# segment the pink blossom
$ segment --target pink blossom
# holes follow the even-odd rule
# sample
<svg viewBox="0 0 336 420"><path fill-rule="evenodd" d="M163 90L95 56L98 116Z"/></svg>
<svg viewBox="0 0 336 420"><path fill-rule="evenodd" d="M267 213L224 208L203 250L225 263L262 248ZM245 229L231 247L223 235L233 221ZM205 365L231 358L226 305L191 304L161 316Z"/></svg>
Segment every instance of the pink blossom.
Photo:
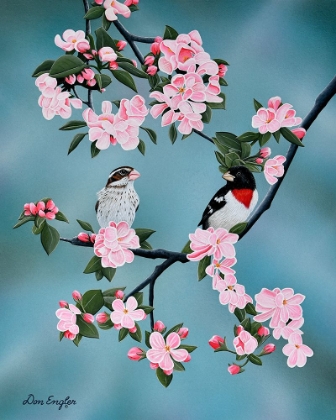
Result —
<svg viewBox="0 0 336 420"><path fill-rule="evenodd" d="M71 85L75 84L76 80L76 76L73 74L71 75L70 75L66 77L65 78L65 82Z"/></svg>
<svg viewBox="0 0 336 420"><path fill-rule="evenodd" d="M78 239L83 242L88 242L90 241L89 236L88 234L84 232L80 232L77 236Z"/></svg>
<svg viewBox="0 0 336 420"><path fill-rule="evenodd" d="M94 316L92 314L88 313L84 313L83 316L83 320L87 323L93 323L94 321Z"/></svg>
<svg viewBox="0 0 336 420"><path fill-rule="evenodd" d="M181 339L185 339L188 336L189 330L188 328L183 327L178 330L180 331L177 331L177 332Z"/></svg>
<svg viewBox="0 0 336 420"><path fill-rule="evenodd" d="M235 375L240 373L241 371L241 370L240 366L233 364L228 367L228 371L231 375Z"/></svg>
<svg viewBox="0 0 336 420"><path fill-rule="evenodd" d="M271 108L265 109L267 108L262 108L258 109L257 114L252 117L252 127L254 128L258 128L258 129L261 134L265 134L267 132L273 133L279 130L281 126L279 121L276 119L276 115L275 111Z"/></svg>
<svg viewBox="0 0 336 420"><path fill-rule="evenodd" d="M278 288L273 289L273 291L263 288L260 293L255 296L256 302L256 311L261 313L253 317L256 322L263 322L271 318L270 325L271 328L276 328L279 324L280 321L287 323L289 319L298 320L302 317L302 308L300 305L306 297L301 294L295 294L292 288L285 288L281 290Z"/></svg>
<svg viewBox="0 0 336 420"><path fill-rule="evenodd" d="M225 75L228 69L226 65L222 64L219 64L218 66L219 70L218 72L218 76L223 78Z"/></svg>
<svg viewBox="0 0 336 420"><path fill-rule="evenodd" d="M160 368L165 371L169 371L173 369L174 365L173 359L179 362L184 361L188 356L187 350L183 349L178 349L181 343L181 340L178 334L175 332L170 333L165 341L163 337L160 333L155 331L156 332L151 333L149 340L151 347L152 348L147 351L146 356L150 362L154 363L158 363Z"/></svg>
<svg viewBox="0 0 336 420"><path fill-rule="evenodd" d="M124 295L124 292L121 290L117 290L115 294L115 297L119 299L123 299Z"/></svg>
<svg viewBox="0 0 336 420"><path fill-rule="evenodd" d="M134 229L129 228L128 222L122 221L118 223L111 221L106 228L101 228L98 233L94 245L94 252L101 260L102 267L110 267L115 268L123 265L126 263L131 263L134 258L134 254L130 249L140 248L139 238L136 234Z"/></svg>
<svg viewBox="0 0 336 420"><path fill-rule="evenodd" d="M278 324L274 329L273 332L273 336L275 339L279 339L281 337L288 340L289 336L294 332L297 333L302 334L301 328L304 322L304 318L301 318L297 320L292 320L288 323L284 322L280 320Z"/></svg>
<svg viewBox="0 0 336 420"><path fill-rule="evenodd" d="M224 280L223 279L217 281L215 288L220 292L219 296L219 300L222 305L229 304L229 311L233 313L235 308L243 309L248 302L252 302L252 298L245 293L245 287L237 283L235 276L231 274L226 274Z"/></svg>
<svg viewBox="0 0 336 420"><path fill-rule="evenodd" d="M158 69L157 66L151 65L147 68L146 72L151 76L154 76L157 72Z"/></svg>
<svg viewBox="0 0 336 420"><path fill-rule="evenodd" d="M271 185L275 184L278 180L277 178L282 177L284 174L284 168L283 164L286 160L286 158L285 157L281 155L277 155L272 158L267 160L264 167L264 175L268 183Z"/></svg>
<svg viewBox="0 0 336 420"><path fill-rule="evenodd" d="M209 341L209 345L214 349L216 350L217 349L224 343L224 338L221 337L217 335L214 335Z"/></svg>
<svg viewBox="0 0 336 420"><path fill-rule="evenodd" d="M188 355L186 359L184 361L185 363L190 362L191 358L191 356L188 352Z"/></svg>
<svg viewBox="0 0 336 420"><path fill-rule="evenodd" d="M53 96L55 89L57 86L57 79L53 78L49 76L49 73L44 73L35 79L35 84L41 92L45 92L45 95L49 96Z"/></svg>
<svg viewBox="0 0 336 420"><path fill-rule="evenodd" d="M72 293L72 296L74 300L79 301L82 299L82 296L80 292L76 290L75 289Z"/></svg>
<svg viewBox="0 0 336 420"><path fill-rule="evenodd" d="M202 259L206 256L214 255L215 260L219 260L223 257L233 258L235 255L235 250L233 244L237 242L239 237L237 234L229 233L225 228L219 228L215 230L211 226L206 230L204 230L197 228L194 234L188 234L191 241L190 247L194 252L187 255L187 258L192 261L198 261Z"/></svg>
<svg viewBox="0 0 336 420"><path fill-rule="evenodd" d="M96 316L96 320L97 322L102 324L107 322L110 319L108 314L105 312L101 313L98 313Z"/></svg>
<svg viewBox="0 0 336 420"><path fill-rule="evenodd" d="M56 35L54 40L56 45L65 51L70 51L75 50L82 53L90 49L90 44L85 38L85 32L81 30L76 31L69 29L63 32L63 41L59 34Z"/></svg>
<svg viewBox="0 0 336 420"><path fill-rule="evenodd" d="M141 348L137 347L133 347L128 351L127 355L130 360L135 361L139 361L145 358L145 353Z"/></svg>
<svg viewBox="0 0 336 420"><path fill-rule="evenodd" d="M258 335L262 337L262 336L266 336L270 334L270 330L266 327L262 326L258 329L257 333Z"/></svg>
<svg viewBox="0 0 336 420"><path fill-rule="evenodd" d="M60 301L59 302L59 306L62 308L68 308L68 303L66 301L62 300Z"/></svg>
<svg viewBox="0 0 336 420"><path fill-rule="evenodd" d="M268 102L268 107L271 108L275 111L277 111L277 110L281 104L281 98L279 96L275 96L275 97L270 98Z"/></svg>
<svg viewBox="0 0 336 420"><path fill-rule="evenodd" d="M251 354L255 351L258 346L258 342L248 331L242 330L237 337L234 338L233 342L236 352L238 355Z"/></svg>
<svg viewBox="0 0 336 420"><path fill-rule="evenodd" d="M284 355L288 356L287 365L291 368L296 367L294 366L302 367L307 363L307 357L313 356L313 351L309 346L302 344L302 338L301 334L295 332L290 335L288 339L289 343L284 346L282 350Z"/></svg>
<svg viewBox="0 0 336 420"><path fill-rule="evenodd" d="M117 70L119 67L118 63L115 61L111 61L110 63L109 61L109 66L111 70Z"/></svg>
<svg viewBox="0 0 336 420"><path fill-rule="evenodd" d="M154 331L156 331L160 333L165 330L166 326L164 325L162 321L159 320L155 322L154 327L153 326Z"/></svg>
<svg viewBox="0 0 336 420"><path fill-rule="evenodd" d="M147 56L144 60L144 65L150 66L153 65L153 64L155 60L155 58L151 55Z"/></svg>
<svg viewBox="0 0 336 420"><path fill-rule="evenodd" d="M306 130L304 128L298 127L300 128L296 128L291 130L293 134L294 134L301 140L306 134Z"/></svg>
<svg viewBox="0 0 336 420"><path fill-rule="evenodd" d="M299 117L295 117L296 112L293 108L292 110L292 105L288 103L285 103L278 108L276 112L276 120L279 121L281 127L290 127L301 124L302 120L303 119Z"/></svg>
<svg viewBox="0 0 336 420"><path fill-rule="evenodd" d="M77 334L72 333L68 330L64 332L64 337L70 340L74 340L75 339Z"/></svg>
<svg viewBox="0 0 336 420"><path fill-rule="evenodd" d="M138 307L138 303L136 299L132 296L127 299L126 303L125 305L121 299L115 299L112 303L112 307L114 311L112 312L110 316L113 323L119 325L119 324L124 328L131 329L135 327L135 322L143 319L145 314L144 310L140 309L135 309Z"/></svg>
<svg viewBox="0 0 336 420"><path fill-rule="evenodd" d="M205 271L209 276L213 277L215 273L219 271L220 272L225 275L228 274L235 274L235 269L234 271L231 267L236 264L237 261L236 258L227 258L220 261L215 259L213 260L211 265L208 266Z"/></svg>
<svg viewBox="0 0 336 420"><path fill-rule="evenodd" d="M156 370L159 366L159 364L158 363L154 363L150 362L150 368L154 370Z"/></svg>
<svg viewBox="0 0 336 420"><path fill-rule="evenodd" d="M71 337L73 336L73 338L69 337L72 341L79 332L79 328L77 324L76 326L76 315L81 313L81 312L77 307L72 304L69 304L69 309L65 308L58 309L56 312L56 315L60 320L57 325L57 329L60 331L64 332L68 331L71 333Z"/></svg>
<svg viewBox="0 0 336 420"><path fill-rule="evenodd" d="M116 44L118 48L119 51L121 51L127 46L127 42L122 40L119 40Z"/></svg>
<svg viewBox="0 0 336 420"><path fill-rule="evenodd" d="M133 66L137 68L138 66L137 62L135 61L137 60L131 60L133 65L135 65Z"/></svg>
<svg viewBox="0 0 336 420"><path fill-rule="evenodd" d="M59 210L57 208L52 200L48 200L47 203L42 202L44 201L39 201L36 205L33 203L26 203L24 206L24 215L27 216L34 216L38 215L39 217L46 218L50 220L54 219Z"/></svg>
<svg viewBox="0 0 336 420"><path fill-rule="evenodd" d="M116 61L118 56L117 55L111 47L102 47L98 52L101 61L106 62L112 62Z"/></svg>
<svg viewBox="0 0 336 420"><path fill-rule="evenodd" d="M121 324L114 324L113 327L114 329L119 330L123 328Z"/></svg>
<svg viewBox="0 0 336 420"><path fill-rule="evenodd" d="M274 344L270 343L266 345L265 345L262 351L262 353L263 355L272 353L273 352L276 350L276 346Z"/></svg>
<svg viewBox="0 0 336 420"><path fill-rule="evenodd" d="M116 0L105 0L103 5L106 10L105 11L106 20L113 21L118 19L117 14L120 14L126 18L130 17L131 13L130 9L124 4L123 4Z"/></svg>
<svg viewBox="0 0 336 420"><path fill-rule="evenodd" d="M267 147L266 147L259 149L259 156L263 158L264 159L268 158L269 156L270 158L271 152L271 148Z"/></svg>
<svg viewBox="0 0 336 420"><path fill-rule="evenodd" d="M124 4L127 6L136 5L139 3L139 0L125 0Z"/></svg>

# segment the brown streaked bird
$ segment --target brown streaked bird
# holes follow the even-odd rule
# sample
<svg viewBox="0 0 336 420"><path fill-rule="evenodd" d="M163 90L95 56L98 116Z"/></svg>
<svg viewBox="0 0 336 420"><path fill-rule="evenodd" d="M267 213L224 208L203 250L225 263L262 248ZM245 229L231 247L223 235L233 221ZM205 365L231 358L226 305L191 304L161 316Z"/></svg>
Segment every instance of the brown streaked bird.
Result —
<svg viewBox="0 0 336 420"><path fill-rule="evenodd" d="M115 169L110 173L106 186L97 193L98 199L95 209L96 209L98 223L102 227L108 226L109 222L113 221L117 223L121 221L126 221L130 227L134 220L136 212L139 206L139 197L134 188L134 180L140 176L140 173L130 166L123 166Z"/></svg>

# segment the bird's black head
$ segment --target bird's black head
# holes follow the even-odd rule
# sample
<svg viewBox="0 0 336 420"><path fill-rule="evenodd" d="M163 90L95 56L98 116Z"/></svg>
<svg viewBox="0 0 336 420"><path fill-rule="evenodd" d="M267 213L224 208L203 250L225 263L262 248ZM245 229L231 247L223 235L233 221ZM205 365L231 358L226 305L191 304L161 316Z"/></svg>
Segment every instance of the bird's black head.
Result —
<svg viewBox="0 0 336 420"><path fill-rule="evenodd" d="M256 186L254 177L250 170L244 166L234 166L229 169L223 176L224 179L228 181L228 185L229 185L231 189L250 189L254 190Z"/></svg>

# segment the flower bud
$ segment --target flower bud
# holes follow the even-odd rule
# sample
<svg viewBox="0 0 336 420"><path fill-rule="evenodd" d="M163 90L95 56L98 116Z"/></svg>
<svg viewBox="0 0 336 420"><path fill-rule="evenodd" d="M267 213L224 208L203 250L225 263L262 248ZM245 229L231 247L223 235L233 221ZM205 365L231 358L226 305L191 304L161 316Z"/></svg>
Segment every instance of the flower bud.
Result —
<svg viewBox="0 0 336 420"><path fill-rule="evenodd" d="M160 333L166 328L162 321L159 320L155 322L153 330L158 332Z"/></svg>
<svg viewBox="0 0 336 420"><path fill-rule="evenodd" d="M131 60L134 66L134 67L138 67L138 65L136 61L137 60Z"/></svg>
<svg viewBox="0 0 336 420"><path fill-rule="evenodd" d="M257 333L258 335L262 337L262 336L266 336L269 335L270 332L268 328L263 326L262 326L258 329Z"/></svg>
<svg viewBox="0 0 336 420"><path fill-rule="evenodd" d="M222 64L219 64L218 66L219 70L218 72L218 76L223 78L225 75L228 69L226 65Z"/></svg>
<svg viewBox="0 0 336 420"><path fill-rule="evenodd" d="M188 328L183 328L185 327L181 328L180 328L178 332L177 332L181 339L185 339L188 335L189 332Z"/></svg>
<svg viewBox="0 0 336 420"><path fill-rule="evenodd" d="M117 330L120 330L122 328L121 324L114 324L113 328Z"/></svg>
<svg viewBox="0 0 336 420"><path fill-rule="evenodd" d="M164 39L160 36L156 36L158 37L155 37L155 42L159 43L160 44L163 40Z"/></svg>
<svg viewBox="0 0 336 420"><path fill-rule="evenodd" d="M70 75L66 77L65 78L65 82L71 85L73 85L76 81L76 77L73 73L72 75Z"/></svg>
<svg viewBox="0 0 336 420"><path fill-rule="evenodd" d="M129 329L130 334L131 333L135 333L137 331L137 327L135 326Z"/></svg>
<svg viewBox="0 0 336 420"><path fill-rule="evenodd" d="M209 345L214 349L216 350L217 349L221 346L222 343L224 343L224 338L221 337L217 335L214 335L209 341Z"/></svg>
<svg viewBox="0 0 336 420"><path fill-rule="evenodd" d="M191 357L189 353L188 354L188 355L184 361L182 362L189 362L191 359Z"/></svg>
<svg viewBox="0 0 336 420"><path fill-rule="evenodd" d="M170 370L163 370L163 373L168 376L169 376L173 373L173 369L168 369Z"/></svg>
<svg viewBox="0 0 336 420"><path fill-rule="evenodd" d="M60 301L59 302L59 306L62 308L68 308L68 303L66 301L62 300Z"/></svg>
<svg viewBox="0 0 336 420"><path fill-rule="evenodd" d="M271 155L271 149L268 147L263 147L265 148L261 148L259 152L260 157L264 159L267 158Z"/></svg>
<svg viewBox="0 0 336 420"><path fill-rule="evenodd" d="M127 42L122 40L119 40L116 45L117 45L119 51L121 51L127 46Z"/></svg>
<svg viewBox="0 0 336 420"><path fill-rule="evenodd" d="M121 290L117 290L115 294L115 297L118 299L123 299L124 295L124 292Z"/></svg>
<svg viewBox="0 0 336 420"><path fill-rule="evenodd" d="M257 164L262 164L263 163L263 159L261 158L256 158L255 161Z"/></svg>
<svg viewBox="0 0 336 420"><path fill-rule="evenodd" d="M300 140L305 136L306 132L307 131L303 128L296 128L292 130L291 130L293 134L295 134Z"/></svg>
<svg viewBox="0 0 336 420"><path fill-rule="evenodd" d="M90 238L88 234L84 232L80 232L77 236L78 239L83 242L89 242Z"/></svg>
<svg viewBox="0 0 336 420"><path fill-rule="evenodd" d="M154 363L150 362L150 368L154 370L156 370L159 366L159 364L158 363Z"/></svg>
<svg viewBox="0 0 336 420"><path fill-rule="evenodd" d="M270 343L266 345L265 346L262 351L261 355L263 355L272 353L276 350L276 346L272 343Z"/></svg>
<svg viewBox="0 0 336 420"><path fill-rule="evenodd" d="M153 65L153 64L155 60L155 58L151 55L150 55L146 57L144 61L144 64L148 66Z"/></svg>
<svg viewBox="0 0 336 420"><path fill-rule="evenodd" d="M111 61L110 63L109 61L109 66L111 70L117 70L119 66L117 62L115 61Z"/></svg>
<svg viewBox="0 0 336 420"><path fill-rule="evenodd" d="M155 55L158 55L160 52L160 43L156 42L152 43L150 48L151 52Z"/></svg>
<svg viewBox="0 0 336 420"><path fill-rule="evenodd" d="M148 74L152 76L154 76L157 72L158 69L157 66L152 65L148 67L146 71L147 73Z"/></svg>
<svg viewBox="0 0 336 420"><path fill-rule="evenodd" d="M76 336L77 335L72 333L68 330L64 332L64 337L70 340L74 340Z"/></svg>
<svg viewBox="0 0 336 420"><path fill-rule="evenodd" d="M82 299L82 296L80 292L76 290L72 292L72 296L74 300L78 301Z"/></svg>
<svg viewBox="0 0 336 420"><path fill-rule="evenodd" d="M137 347L133 347L128 351L127 355L129 359L134 361L138 361L144 358L145 357L145 353L141 348Z"/></svg>
<svg viewBox="0 0 336 420"><path fill-rule="evenodd" d="M231 375L235 375L241 372L241 370L240 366L233 364L228 367L228 371Z"/></svg>
<svg viewBox="0 0 336 420"><path fill-rule="evenodd" d="M101 324L105 323L110 319L108 314L105 312L101 313L98 313L96 316L96 321Z"/></svg>
<svg viewBox="0 0 336 420"><path fill-rule="evenodd" d="M92 314L88 313L84 313L83 316L83 320L88 323L90 323L90 324L94 322L94 316Z"/></svg>
<svg viewBox="0 0 336 420"><path fill-rule="evenodd" d="M244 330L243 326L239 325L236 329L236 334L238 335Z"/></svg>
<svg viewBox="0 0 336 420"><path fill-rule="evenodd" d="M91 234L89 238L91 243L95 243L95 240L97 235L95 234Z"/></svg>

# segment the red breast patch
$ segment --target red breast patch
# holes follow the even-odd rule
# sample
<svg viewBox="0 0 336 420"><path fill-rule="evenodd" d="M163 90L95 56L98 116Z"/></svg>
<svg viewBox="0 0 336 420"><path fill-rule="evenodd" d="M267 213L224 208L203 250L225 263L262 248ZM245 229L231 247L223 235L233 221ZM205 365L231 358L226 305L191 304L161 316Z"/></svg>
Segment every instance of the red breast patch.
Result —
<svg viewBox="0 0 336 420"><path fill-rule="evenodd" d="M240 202L247 208L249 208L253 195L253 190L249 189L236 189L232 190L232 193L236 199Z"/></svg>

